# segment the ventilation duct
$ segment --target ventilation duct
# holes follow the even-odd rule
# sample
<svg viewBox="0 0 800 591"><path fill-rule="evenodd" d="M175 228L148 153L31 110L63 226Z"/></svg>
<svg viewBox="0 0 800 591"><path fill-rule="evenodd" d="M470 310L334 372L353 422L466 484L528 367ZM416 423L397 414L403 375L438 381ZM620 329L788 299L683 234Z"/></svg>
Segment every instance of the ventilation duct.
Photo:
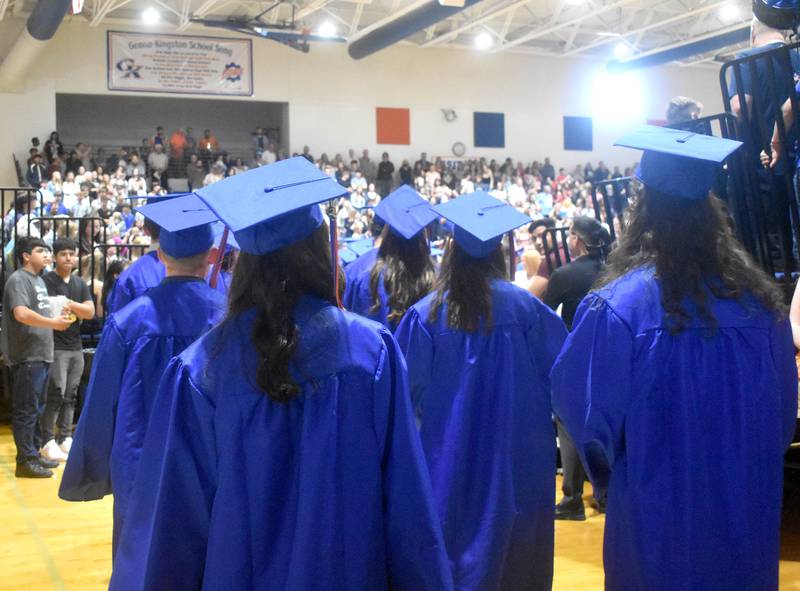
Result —
<svg viewBox="0 0 800 591"><path fill-rule="evenodd" d="M351 38L348 48L349 56L357 60L371 55L468 8L476 4L482 0L465 0L461 6L445 6L438 0L423 0L393 16L383 20L368 28Z"/></svg>
<svg viewBox="0 0 800 591"><path fill-rule="evenodd" d="M71 0L39 0L29 17L26 26L12 46L0 65L0 91L13 91L20 90L25 77L30 71L37 58L43 50L47 43L54 35L71 6Z"/></svg>
<svg viewBox="0 0 800 591"><path fill-rule="evenodd" d="M612 60L606 65L609 73L618 73L662 65L673 61L685 59L698 55L730 46L748 40L750 36L750 26L747 24L721 33L717 33L700 39L649 52L624 61Z"/></svg>

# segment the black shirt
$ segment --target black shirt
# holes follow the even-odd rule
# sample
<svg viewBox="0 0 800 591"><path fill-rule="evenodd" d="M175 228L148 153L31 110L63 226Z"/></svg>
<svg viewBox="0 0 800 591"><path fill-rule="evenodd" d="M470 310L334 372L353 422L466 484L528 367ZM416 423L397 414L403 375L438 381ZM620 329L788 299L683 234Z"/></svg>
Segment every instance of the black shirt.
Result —
<svg viewBox="0 0 800 591"><path fill-rule="evenodd" d="M550 277L546 292L543 299L545 304L555 310L559 305L563 304L561 316L568 329L571 330L574 317L578 306L598 277L603 267L602 263L598 259L587 256L582 256L570 263L553 271Z"/></svg>
<svg viewBox="0 0 800 591"><path fill-rule="evenodd" d="M54 270L43 276L49 295L54 296L63 295L74 302L83 303L92 299L88 286L82 279L75 274L71 274L69 283L65 282ZM66 331L53 331L54 345L54 350L82 350L82 345L80 335L80 322L76 321Z"/></svg>
<svg viewBox="0 0 800 591"><path fill-rule="evenodd" d="M390 161L382 161L378 164L377 179L380 180L392 180L392 175L394 172L394 164Z"/></svg>

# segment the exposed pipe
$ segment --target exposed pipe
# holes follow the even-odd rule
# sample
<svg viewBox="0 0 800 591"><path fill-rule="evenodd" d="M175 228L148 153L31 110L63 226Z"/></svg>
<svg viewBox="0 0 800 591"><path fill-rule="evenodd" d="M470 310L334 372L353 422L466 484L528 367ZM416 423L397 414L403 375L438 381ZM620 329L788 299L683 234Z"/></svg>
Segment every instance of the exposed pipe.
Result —
<svg viewBox="0 0 800 591"><path fill-rule="evenodd" d="M54 35L68 11L71 4L70 0L39 0L33 9L27 21L26 26L12 46L0 65L0 92L6 92L19 90L26 75L47 43Z"/></svg>
<svg viewBox="0 0 800 591"><path fill-rule="evenodd" d="M741 25L705 36L642 54L633 58L624 61L614 60L608 62L607 69L609 73L619 73L627 71L652 67L730 46L748 40L750 36L750 24Z"/></svg>
<svg viewBox="0 0 800 591"><path fill-rule="evenodd" d="M392 45L412 35L468 8L483 0L465 0L464 5L459 7L442 6L438 0L427 0L416 5L411 9L384 20L375 27L370 27L351 39L348 48L349 55L354 59L361 59Z"/></svg>

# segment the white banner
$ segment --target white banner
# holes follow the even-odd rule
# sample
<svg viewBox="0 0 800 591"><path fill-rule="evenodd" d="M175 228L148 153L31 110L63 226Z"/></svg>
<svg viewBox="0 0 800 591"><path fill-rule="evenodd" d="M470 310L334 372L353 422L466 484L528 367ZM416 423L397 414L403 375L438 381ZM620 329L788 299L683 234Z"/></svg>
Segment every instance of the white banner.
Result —
<svg viewBox="0 0 800 591"><path fill-rule="evenodd" d="M252 40L213 37L138 33L109 31L107 39L108 71L108 89L127 91L252 96L253 92L252 63Z"/></svg>

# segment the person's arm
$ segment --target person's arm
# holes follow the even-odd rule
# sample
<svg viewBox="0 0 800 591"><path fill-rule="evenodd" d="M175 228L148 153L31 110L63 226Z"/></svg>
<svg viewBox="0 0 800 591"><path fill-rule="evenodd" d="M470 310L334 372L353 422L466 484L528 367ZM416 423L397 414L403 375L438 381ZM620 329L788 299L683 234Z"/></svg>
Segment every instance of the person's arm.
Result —
<svg viewBox="0 0 800 591"><path fill-rule="evenodd" d="M742 108L739 99L738 95L734 95L731 99L731 110L734 115L737 119L742 119ZM745 99L746 107L748 115L751 113L750 106L752 102L752 96L745 94Z"/></svg>
<svg viewBox="0 0 800 591"><path fill-rule="evenodd" d="M215 408L212 400L199 390L191 380L180 358L173 358L162 377L141 454L133 489L115 559L109 590L140 591L161 590L186 591L201 589L213 504L218 480L215 423Z"/></svg>
<svg viewBox="0 0 800 591"><path fill-rule="evenodd" d="M65 308L74 313L80 320L88 320L94 317L95 311L93 300L89 299L80 303L70 300L67 301Z"/></svg>
<svg viewBox="0 0 800 591"><path fill-rule="evenodd" d="M785 147L780 136L778 124L776 120L771 141L771 156L769 164L769 168L775 168L785 151ZM784 129L787 133L792 128L794 121L794 112L792 108L791 98L785 101L781 107Z"/></svg>
<svg viewBox="0 0 800 591"><path fill-rule="evenodd" d="M53 329L59 331L64 331L72 324L69 320L61 316L54 318L50 318L42 315L25 306L19 305L13 308L13 313L15 320L25 325L37 328Z"/></svg>

